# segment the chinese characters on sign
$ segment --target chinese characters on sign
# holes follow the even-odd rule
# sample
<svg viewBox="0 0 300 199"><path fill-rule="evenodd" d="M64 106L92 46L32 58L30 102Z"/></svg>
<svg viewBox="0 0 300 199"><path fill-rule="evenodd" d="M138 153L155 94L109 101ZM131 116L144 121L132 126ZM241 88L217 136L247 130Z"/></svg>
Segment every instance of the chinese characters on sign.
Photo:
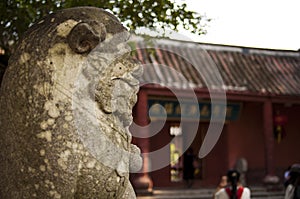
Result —
<svg viewBox="0 0 300 199"><path fill-rule="evenodd" d="M148 99L148 104L149 114L152 119L161 119L167 116L169 120L170 119L199 119L202 121L210 121L212 114L215 120L224 118L228 121L232 121L237 120L241 109L241 103L229 103L225 104L221 103L216 103L212 106L209 101L199 101L198 104L194 102L186 100L185 101L181 101L166 99Z"/></svg>

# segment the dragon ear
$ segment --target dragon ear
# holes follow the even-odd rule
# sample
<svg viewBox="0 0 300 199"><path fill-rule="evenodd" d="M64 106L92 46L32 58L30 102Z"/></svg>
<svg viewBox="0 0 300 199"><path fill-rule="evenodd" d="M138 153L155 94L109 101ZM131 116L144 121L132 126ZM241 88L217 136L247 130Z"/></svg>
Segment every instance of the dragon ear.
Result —
<svg viewBox="0 0 300 199"><path fill-rule="evenodd" d="M67 41L70 47L74 52L79 53L79 54L88 53L95 48L98 44L104 40L105 40L106 34L106 30L104 24L100 23L94 23L90 25L90 23L82 22L73 27L73 28L70 32L67 38Z"/></svg>

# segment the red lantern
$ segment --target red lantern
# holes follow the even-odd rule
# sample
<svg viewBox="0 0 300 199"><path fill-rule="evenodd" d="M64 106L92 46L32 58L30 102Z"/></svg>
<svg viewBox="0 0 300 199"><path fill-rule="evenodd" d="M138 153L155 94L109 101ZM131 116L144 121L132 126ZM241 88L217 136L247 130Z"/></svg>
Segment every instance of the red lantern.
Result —
<svg viewBox="0 0 300 199"><path fill-rule="evenodd" d="M283 137L285 137L286 134L285 129L284 127L287 122L287 117L286 115L282 115L279 113L277 113L274 118L274 136L278 143L280 143Z"/></svg>
<svg viewBox="0 0 300 199"><path fill-rule="evenodd" d="M274 120L274 124L277 125L285 125L287 122L287 116L286 115L282 115L278 113L278 114L275 115Z"/></svg>

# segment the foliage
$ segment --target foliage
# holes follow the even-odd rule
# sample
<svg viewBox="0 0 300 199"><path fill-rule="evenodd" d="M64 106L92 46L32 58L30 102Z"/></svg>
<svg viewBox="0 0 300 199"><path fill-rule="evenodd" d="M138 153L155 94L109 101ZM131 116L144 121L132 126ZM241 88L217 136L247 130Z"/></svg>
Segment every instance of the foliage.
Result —
<svg viewBox="0 0 300 199"><path fill-rule="evenodd" d="M5 50L6 54L9 53L16 42L30 25L44 16L59 9L80 6L93 6L111 10L114 14L118 16L123 23L130 29L136 29L137 27L158 28L170 28L176 31L180 25L194 33L201 34L205 34L205 26L199 24L204 21L208 22L210 20L193 11L188 11L185 4L178 4L171 0L108 0L4 0L0 2L0 30L1 36L0 43L0 47Z"/></svg>

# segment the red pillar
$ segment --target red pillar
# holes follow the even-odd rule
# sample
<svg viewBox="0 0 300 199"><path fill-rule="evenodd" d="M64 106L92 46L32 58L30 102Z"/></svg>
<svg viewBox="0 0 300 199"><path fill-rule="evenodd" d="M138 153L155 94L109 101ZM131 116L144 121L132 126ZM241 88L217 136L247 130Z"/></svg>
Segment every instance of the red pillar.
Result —
<svg viewBox="0 0 300 199"><path fill-rule="evenodd" d="M148 173L149 171L150 163L149 158L147 154L148 153L150 152L150 145L149 140L147 135L147 138L135 138L133 139L134 143L135 144L140 148L143 155L143 165L140 173L137 173L134 177L132 182L135 188L138 189L143 189L152 192L152 189L153 183ZM149 125L148 116L148 111L147 94L144 90L140 90L138 94L138 101L136 105L136 109L134 117L135 124L139 126L145 128L133 128L133 130L137 130L140 132L134 132L137 134L141 133L139 134L145 135L149 134L149 128L147 128L148 123Z"/></svg>
<svg viewBox="0 0 300 199"><path fill-rule="evenodd" d="M265 159L266 175L264 179L265 184L266 183L278 183L279 179L275 174L275 169L274 150L274 144L273 125L273 118L272 101L268 100L264 102L263 112L264 126L264 130L265 150Z"/></svg>

